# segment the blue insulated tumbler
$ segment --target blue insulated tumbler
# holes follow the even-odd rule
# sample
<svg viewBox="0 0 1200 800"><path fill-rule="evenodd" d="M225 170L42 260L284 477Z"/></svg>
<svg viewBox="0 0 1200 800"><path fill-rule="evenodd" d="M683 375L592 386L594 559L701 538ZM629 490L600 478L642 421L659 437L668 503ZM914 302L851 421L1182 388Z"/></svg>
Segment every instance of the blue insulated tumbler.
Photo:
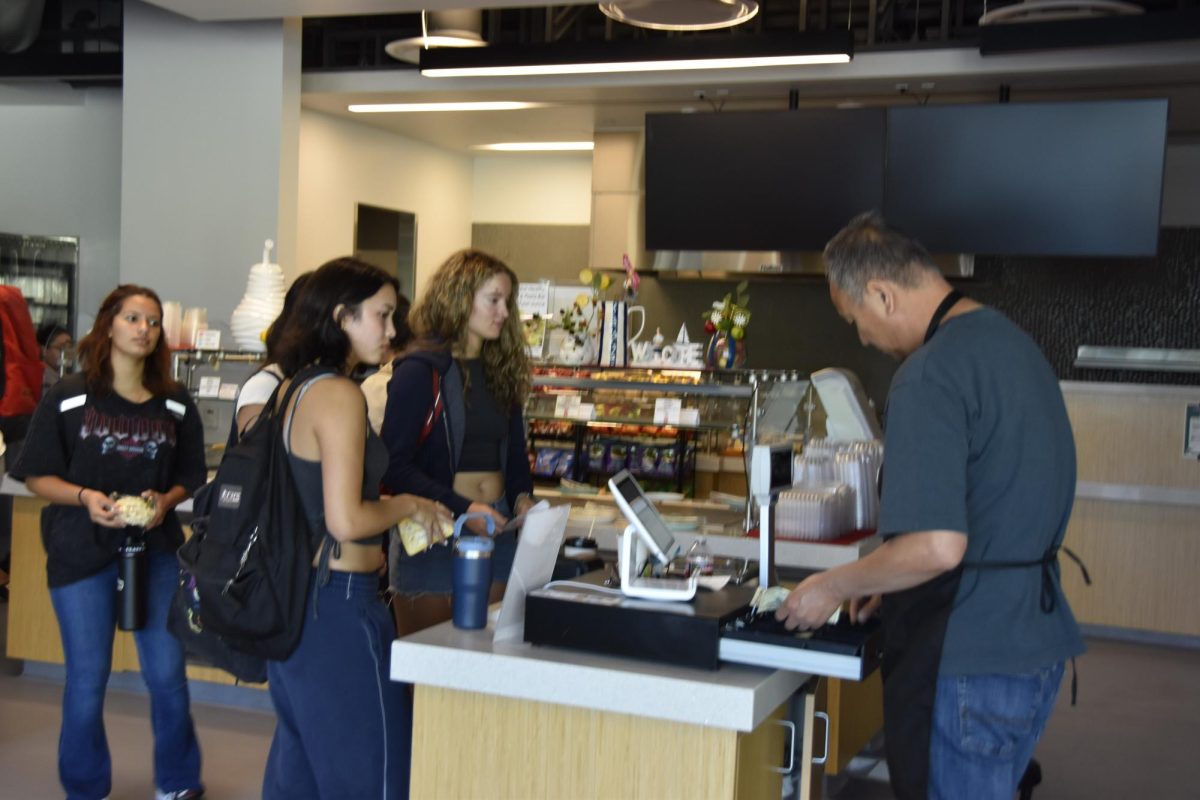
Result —
<svg viewBox="0 0 1200 800"><path fill-rule="evenodd" d="M453 625L463 629L480 629L486 627L489 592L492 579L492 558L494 544L490 536L494 531L494 522L490 516L479 514L470 514L461 516L455 523L455 540L452 593ZM488 537L463 533L463 522L474 516L484 516L487 520Z"/></svg>

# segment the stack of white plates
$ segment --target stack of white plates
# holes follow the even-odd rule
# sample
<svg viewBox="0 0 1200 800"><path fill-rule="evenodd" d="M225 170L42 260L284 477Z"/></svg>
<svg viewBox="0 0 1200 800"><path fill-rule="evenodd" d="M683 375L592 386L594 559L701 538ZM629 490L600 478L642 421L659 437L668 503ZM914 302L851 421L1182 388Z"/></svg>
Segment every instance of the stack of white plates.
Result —
<svg viewBox="0 0 1200 800"><path fill-rule="evenodd" d="M234 339L240 349L261 353L266 349L262 337L264 332L274 321L282 309L285 292L283 272L278 264L264 262L251 266L245 294L232 315L230 326Z"/></svg>

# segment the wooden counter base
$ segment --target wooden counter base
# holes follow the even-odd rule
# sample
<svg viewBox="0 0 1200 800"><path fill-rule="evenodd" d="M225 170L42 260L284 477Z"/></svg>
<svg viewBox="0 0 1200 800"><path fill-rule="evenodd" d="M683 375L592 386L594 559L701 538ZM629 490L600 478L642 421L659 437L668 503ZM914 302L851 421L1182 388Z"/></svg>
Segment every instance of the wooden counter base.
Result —
<svg viewBox="0 0 1200 800"><path fill-rule="evenodd" d="M40 536L40 515L47 502L38 497L14 496L12 549L7 649L7 657L62 665L64 659L58 625L46 583L46 557ZM139 671L139 662L133 636L127 632L117 631L113 647L112 670L117 671ZM190 679L223 684L239 684L237 680L224 671L213 668L188 665L187 672Z"/></svg>
<svg viewBox="0 0 1200 800"><path fill-rule="evenodd" d="M776 722L784 716L785 706L781 706L751 733L448 689L417 684L415 691L411 795L414 800L462 799L519 800L573 798L593 800L608 798L659 800L670 798L760 798L781 796L781 775L769 768L780 763L788 732Z"/></svg>

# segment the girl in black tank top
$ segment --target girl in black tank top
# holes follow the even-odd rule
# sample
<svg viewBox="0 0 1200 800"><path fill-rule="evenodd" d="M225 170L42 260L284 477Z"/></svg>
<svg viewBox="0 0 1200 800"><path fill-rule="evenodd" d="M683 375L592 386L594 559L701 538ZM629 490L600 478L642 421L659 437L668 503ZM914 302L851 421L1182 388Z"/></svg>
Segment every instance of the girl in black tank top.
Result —
<svg viewBox="0 0 1200 800"><path fill-rule="evenodd" d="M286 414L285 440L292 469L308 518L327 532L309 589L314 601L308 604L300 645L288 660L268 664L269 687L278 722L264 777L262 796L267 799L300 797L408 797L411 709L405 689L389 679L390 642L395 636L390 614L377 595L380 535L395 523L409 517L425 526L435 541L451 516L437 503L410 495L379 498L378 486L387 455L378 439L369 434L364 396L346 376L358 364L379 362L393 333L391 317L396 303L396 281L374 267L349 259L338 259L313 272L281 332L277 359L288 380L306 366L318 364L331 369L301 387Z"/></svg>

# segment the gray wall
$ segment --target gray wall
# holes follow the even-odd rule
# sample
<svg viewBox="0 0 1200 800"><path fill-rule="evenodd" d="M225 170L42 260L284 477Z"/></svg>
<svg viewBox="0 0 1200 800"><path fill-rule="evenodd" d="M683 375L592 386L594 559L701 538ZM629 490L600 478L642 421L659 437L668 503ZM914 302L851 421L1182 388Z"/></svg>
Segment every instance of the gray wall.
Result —
<svg viewBox="0 0 1200 800"><path fill-rule="evenodd" d="M291 33L281 21L202 24L136 1L125 7L121 223L121 280L150 285L165 299L179 300L186 306L207 306L210 326L221 326L227 338L229 317L245 290L249 267L260 260L264 239L279 240L281 161L294 151L295 124L286 132L283 123L297 116L290 103L299 99L289 82L299 80L299 75L285 77ZM285 182L294 185L296 164L284 164Z"/></svg>
<svg viewBox="0 0 1200 800"><path fill-rule="evenodd" d="M78 335L89 329L100 299L118 283L120 252L121 120L121 91L116 89L73 90L62 84L0 84L0 175L4 178L0 195L0 230L10 233L79 237L80 245Z"/></svg>

